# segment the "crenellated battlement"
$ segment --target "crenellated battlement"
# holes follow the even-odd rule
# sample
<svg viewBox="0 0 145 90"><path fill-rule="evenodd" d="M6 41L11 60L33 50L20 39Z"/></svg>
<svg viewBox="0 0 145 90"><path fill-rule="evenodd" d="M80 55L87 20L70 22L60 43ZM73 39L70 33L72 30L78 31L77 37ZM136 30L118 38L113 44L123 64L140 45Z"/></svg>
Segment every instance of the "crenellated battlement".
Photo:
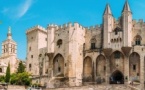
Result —
<svg viewBox="0 0 145 90"><path fill-rule="evenodd" d="M136 24L145 24L144 20L143 19L135 20L134 18L133 23Z"/></svg>
<svg viewBox="0 0 145 90"><path fill-rule="evenodd" d="M83 30L85 30L85 28L81 25L77 23L72 23L70 22L62 25L58 25L60 26L53 24L49 24L47 28L48 29L55 28L55 30L63 30L61 29L65 30L68 29L69 30L71 28L78 29L79 28Z"/></svg>
<svg viewBox="0 0 145 90"><path fill-rule="evenodd" d="M86 30L97 30L101 28L103 26L99 25L94 25L96 26L85 27Z"/></svg>
<svg viewBox="0 0 145 90"><path fill-rule="evenodd" d="M33 31L38 30L39 30L45 33L47 32L46 29L39 25L35 25L37 26L34 26L30 28L26 31L26 35L27 34Z"/></svg>

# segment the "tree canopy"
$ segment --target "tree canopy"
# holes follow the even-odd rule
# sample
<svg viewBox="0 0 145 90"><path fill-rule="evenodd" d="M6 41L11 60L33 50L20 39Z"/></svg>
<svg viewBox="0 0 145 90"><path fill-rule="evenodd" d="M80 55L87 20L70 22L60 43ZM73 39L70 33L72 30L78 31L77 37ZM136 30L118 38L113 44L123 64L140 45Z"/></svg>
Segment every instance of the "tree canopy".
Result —
<svg viewBox="0 0 145 90"><path fill-rule="evenodd" d="M23 73L25 70L25 66L21 60L19 63L19 65L17 71L17 73Z"/></svg>
<svg viewBox="0 0 145 90"><path fill-rule="evenodd" d="M24 72L22 73L15 73L11 75L11 79L10 83L12 84L21 85L30 85L31 83L30 74L28 72Z"/></svg>

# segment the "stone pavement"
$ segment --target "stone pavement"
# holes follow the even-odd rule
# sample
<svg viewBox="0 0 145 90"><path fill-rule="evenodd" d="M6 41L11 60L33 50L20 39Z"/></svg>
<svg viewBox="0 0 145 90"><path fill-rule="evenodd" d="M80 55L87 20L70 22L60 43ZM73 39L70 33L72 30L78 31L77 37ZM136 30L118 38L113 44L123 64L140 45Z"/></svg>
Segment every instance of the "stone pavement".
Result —
<svg viewBox="0 0 145 90"><path fill-rule="evenodd" d="M25 86L13 85L8 85L8 89L6 90L26 90L25 87Z"/></svg>
<svg viewBox="0 0 145 90"><path fill-rule="evenodd" d="M130 89L132 88L125 86L127 85L90 85L88 86L76 87L66 88L62 88L48 89L44 89L47 90L138 90L136 89L132 89L134 88Z"/></svg>

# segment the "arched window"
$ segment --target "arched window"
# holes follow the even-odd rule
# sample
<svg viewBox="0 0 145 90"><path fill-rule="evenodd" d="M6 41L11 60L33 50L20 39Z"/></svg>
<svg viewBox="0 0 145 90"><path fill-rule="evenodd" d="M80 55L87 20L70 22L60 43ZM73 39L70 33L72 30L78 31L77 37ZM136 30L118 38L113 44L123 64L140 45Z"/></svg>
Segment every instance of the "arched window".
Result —
<svg viewBox="0 0 145 90"><path fill-rule="evenodd" d="M112 44L114 42L112 38L111 40Z"/></svg>
<svg viewBox="0 0 145 90"><path fill-rule="evenodd" d="M140 35L137 35L135 38L135 45L141 45L141 41L142 39Z"/></svg>
<svg viewBox="0 0 145 90"><path fill-rule="evenodd" d="M120 42L122 42L122 39L120 37Z"/></svg>
<svg viewBox="0 0 145 90"><path fill-rule="evenodd" d="M60 47L62 44L62 39L59 39L57 42L57 46Z"/></svg>
<svg viewBox="0 0 145 90"><path fill-rule="evenodd" d="M114 43L116 43L116 41L118 40L114 39Z"/></svg>
<svg viewBox="0 0 145 90"><path fill-rule="evenodd" d="M93 38L91 40L91 49L96 49L96 40L97 39Z"/></svg>
<svg viewBox="0 0 145 90"><path fill-rule="evenodd" d="M2 68L0 68L0 73L2 73Z"/></svg>

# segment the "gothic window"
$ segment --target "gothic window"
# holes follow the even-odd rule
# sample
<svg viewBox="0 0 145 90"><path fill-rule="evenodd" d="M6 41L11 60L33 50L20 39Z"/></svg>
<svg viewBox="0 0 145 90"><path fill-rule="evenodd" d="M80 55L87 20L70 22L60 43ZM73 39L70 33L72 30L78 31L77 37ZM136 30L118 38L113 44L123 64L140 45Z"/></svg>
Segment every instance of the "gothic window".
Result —
<svg viewBox="0 0 145 90"><path fill-rule="evenodd" d="M91 43L91 49L95 49L95 43Z"/></svg>
<svg viewBox="0 0 145 90"><path fill-rule="evenodd" d="M2 68L0 68L0 73L2 73Z"/></svg>
<svg viewBox="0 0 145 90"><path fill-rule="evenodd" d="M140 45L140 40L137 40L135 41L136 45Z"/></svg>
<svg viewBox="0 0 145 90"><path fill-rule="evenodd" d="M115 60L116 59L119 59L120 57L120 52L116 52L114 55Z"/></svg>
<svg viewBox="0 0 145 90"><path fill-rule="evenodd" d="M91 49L96 49L96 40L97 39L93 38L91 40Z"/></svg>
<svg viewBox="0 0 145 90"><path fill-rule="evenodd" d="M140 35L137 35L135 38L135 45L141 45L141 41L142 39Z"/></svg>
<svg viewBox="0 0 145 90"><path fill-rule="evenodd" d="M59 39L57 42L57 47L58 45L59 49L62 44L62 39Z"/></svg>

